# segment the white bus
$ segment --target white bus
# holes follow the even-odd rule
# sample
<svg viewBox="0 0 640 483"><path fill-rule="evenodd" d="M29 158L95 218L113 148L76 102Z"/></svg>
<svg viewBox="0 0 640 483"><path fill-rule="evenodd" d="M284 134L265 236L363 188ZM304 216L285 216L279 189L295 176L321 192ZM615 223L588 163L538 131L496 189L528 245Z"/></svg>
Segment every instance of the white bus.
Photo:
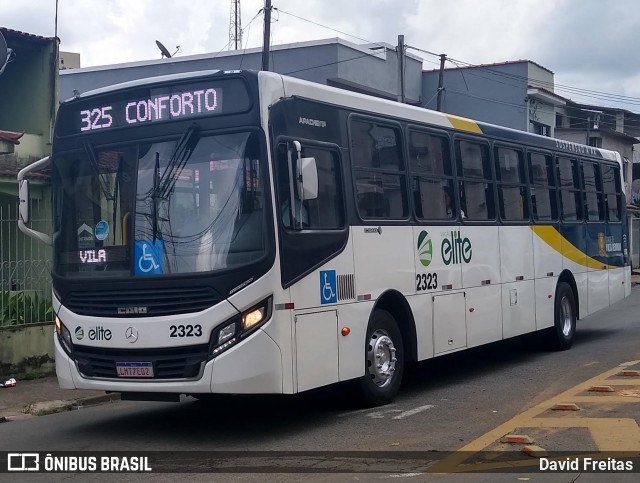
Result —
<svg viewBox="0 0 640 483"><path fill-rule="evenodd" d="M29 229L27 172L50 166L54 196L53 275L56 369L62 388L119 391L128 399L178 400L181 393L201 397L213 393L294 393L351 380L369 405L387 404L398 392L406 361L418 361L536 331L544 331L547 342L561 350L572 346L577 320L629 296L631 284L619 153L543 137L266 72L210 71L145 79L88 92L61 104L57 118L52 156L21 170L21 229L48 242L50 237Z"/></svg>

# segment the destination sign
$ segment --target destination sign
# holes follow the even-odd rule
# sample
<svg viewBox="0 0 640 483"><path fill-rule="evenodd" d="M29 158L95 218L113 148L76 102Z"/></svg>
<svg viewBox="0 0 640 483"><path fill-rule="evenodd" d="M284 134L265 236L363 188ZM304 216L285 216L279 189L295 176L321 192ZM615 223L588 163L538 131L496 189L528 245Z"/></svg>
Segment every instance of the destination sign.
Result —
<svg viewBox="0 0 640 483"><path fill-rule="evenodd" d="M249 108L250 104L244 83L240 82L227 82L218 80L214 81L155 87L137 88L73 102L62 106L57 128L58 135L67 135L91 133L125 127L131 127L184 119L219 115L243 111ZM231 100L230 108L227 108L227 97Z"/></svg>

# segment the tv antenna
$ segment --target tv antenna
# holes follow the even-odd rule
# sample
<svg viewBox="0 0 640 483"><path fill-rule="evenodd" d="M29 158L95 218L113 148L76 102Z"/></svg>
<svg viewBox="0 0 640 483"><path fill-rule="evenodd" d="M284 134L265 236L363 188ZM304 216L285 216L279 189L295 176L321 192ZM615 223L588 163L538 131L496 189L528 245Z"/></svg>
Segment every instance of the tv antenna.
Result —
<svg viewBox="0 0 640 483"><path fill-rule="evenodd" d="M171 58L177 53L181 52L181 50L180 46L176 46L176 49L172 55L167 48L158 40L157 40L155 41L157 46L161 52L162 56L161 58L168 57L166 58Z"/></svg>
<svg viewBox="0 0 640 483"><path fill-rule="evenodd" d="M4 37L0 31L0 75L2 74L5 68L8 64L10 62L13 51L12 49L8 48L7 44Z"/></svg>

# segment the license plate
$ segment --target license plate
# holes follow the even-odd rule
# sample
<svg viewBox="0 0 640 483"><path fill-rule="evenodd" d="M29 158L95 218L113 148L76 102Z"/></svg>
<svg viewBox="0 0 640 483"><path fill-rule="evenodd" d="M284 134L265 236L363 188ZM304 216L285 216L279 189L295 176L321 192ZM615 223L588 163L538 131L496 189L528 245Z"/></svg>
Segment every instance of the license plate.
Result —
<svg viewBox="0 0 640 483"><path fill-rule="evenodd" d="M116 362L117 377L140 378L150 378L154 377L153 366L151 362Z"/></svg>

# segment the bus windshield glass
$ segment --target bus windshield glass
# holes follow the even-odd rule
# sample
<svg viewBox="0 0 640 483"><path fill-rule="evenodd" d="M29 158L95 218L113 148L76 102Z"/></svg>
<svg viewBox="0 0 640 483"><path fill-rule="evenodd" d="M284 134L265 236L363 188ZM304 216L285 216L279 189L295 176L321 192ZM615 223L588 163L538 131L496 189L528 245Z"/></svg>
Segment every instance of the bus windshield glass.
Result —
<svg viewBox="0 0 640 483"><path fill-rule="evenodd" d="M195 127L190 127L178 140L117 145L103 148L85 144L84 149L58 156L54 161L55 249L55 273L60 276L77 277L140 277L218 271L257 261L266 254L264 224L263 161L260 157L258 136L254 133L242 132L201 137Z"/></svg>

